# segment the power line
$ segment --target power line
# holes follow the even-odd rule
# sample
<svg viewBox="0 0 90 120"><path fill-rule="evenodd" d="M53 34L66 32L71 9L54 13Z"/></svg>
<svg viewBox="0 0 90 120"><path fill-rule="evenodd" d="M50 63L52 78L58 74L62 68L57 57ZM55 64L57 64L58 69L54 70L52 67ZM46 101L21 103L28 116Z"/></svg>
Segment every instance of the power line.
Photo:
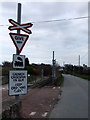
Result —
<svg viewBox="0 0 90 120"><path fill-rule="evenodd" d="M87 16L82 16L84 17L79 17L66 19L57 19L53 20L43 21L31 22L34 23L40 23L53 22L62 21L66 21L78 19L85 19L90 17Z"/></svg>
<svg viewBox="0 0 90 120"><path fill-rule="evenodd" d="M89 16L84 16L82 17L78 17L65 19L58 19L52 20L42 21L30 22L33 23L43 23L56 22L65 21L76 20L89 18ZM1 26L10 26L8 25L0 25Z"/></svg>
<svg viewBox="0 0 90 120"><path fill-rule="evenodd" d="M1 27L4 26L10 26L8 25L0 25Z"/></svg>

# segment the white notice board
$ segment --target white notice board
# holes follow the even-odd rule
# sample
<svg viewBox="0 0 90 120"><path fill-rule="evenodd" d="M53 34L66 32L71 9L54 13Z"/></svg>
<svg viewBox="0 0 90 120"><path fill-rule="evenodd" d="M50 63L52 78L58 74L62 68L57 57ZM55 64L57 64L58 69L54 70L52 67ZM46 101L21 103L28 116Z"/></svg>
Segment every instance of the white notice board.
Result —
<svg viewBox="0 0 90 120"><path fill-rule="evenodd" d="M15 95L26 94L27 92L27 71L25 70L10 70L9 73L9 95Z"/></svg>

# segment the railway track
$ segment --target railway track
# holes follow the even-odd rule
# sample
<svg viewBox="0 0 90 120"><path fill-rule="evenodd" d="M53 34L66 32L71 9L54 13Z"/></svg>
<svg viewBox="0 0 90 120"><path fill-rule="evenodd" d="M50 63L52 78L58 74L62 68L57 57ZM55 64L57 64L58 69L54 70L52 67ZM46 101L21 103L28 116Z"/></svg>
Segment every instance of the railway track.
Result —
<svg viewBox="0 0 90 120"><path fill-rule="evenodd" d="M36 88L40 88L46 86L52 86L53 85L52 82L52 78L48 77L50 78L47 78L46 80L35 82L37 83L32 84L28 84L28 90ZM11 99L15 97L13 96L9 96L8 94L8 90L7 86L8 86L7 84L5 88L2 87L2 101L0 101L1 102L6 101L7 99ZM58 81L57 80L56 78L54 82ZM5 85L4 84L4 86L5 86Z"/></svg>

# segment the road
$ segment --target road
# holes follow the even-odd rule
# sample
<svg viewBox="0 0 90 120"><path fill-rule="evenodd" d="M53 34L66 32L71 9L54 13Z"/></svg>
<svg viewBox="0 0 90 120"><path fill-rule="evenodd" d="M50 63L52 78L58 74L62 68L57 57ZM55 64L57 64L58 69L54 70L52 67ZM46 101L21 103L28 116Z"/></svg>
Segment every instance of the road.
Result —
<svg viewBox="0 0 90 120"><path fill-rule="evenodd" d="M50 115L50 118L88 118L88 81L74 76L70 75L63 74L64 78L64 84L62 88L62 93L61 98L58 103L59 104L56 104Z"/></svg>

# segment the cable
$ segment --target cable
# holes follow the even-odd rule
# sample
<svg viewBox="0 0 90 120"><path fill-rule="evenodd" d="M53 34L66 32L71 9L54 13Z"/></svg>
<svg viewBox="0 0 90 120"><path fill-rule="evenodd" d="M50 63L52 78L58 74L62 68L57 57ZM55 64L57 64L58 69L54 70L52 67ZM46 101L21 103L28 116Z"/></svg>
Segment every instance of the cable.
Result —
<svg viewBox="0 0 90 120"><path fill-rule="evenodd" d="M0 25L1 27L4 26L10 26L8 25Z"/></svg>
<svg viewBox="0 0 90 120"><path fill-rule="evenodd" d="M89 17L85 16L83 17L79 17L66 19L60 19L52 20L44 21L32 22L33 23L42 23L51 22L64 21L72 20L77 19L85 19Z"/></svg>
<svg viewBox="0 0 90 120"><path fill-rule="evenodd" d="M31 22L32 23L42 23L55 22L63 21L76 20L89 18L89 16L84 16L82 17L71 18L65 19L59 19L51 20L43 21ZM0 25L1 26L10 26L8 25Z"/></svg>

